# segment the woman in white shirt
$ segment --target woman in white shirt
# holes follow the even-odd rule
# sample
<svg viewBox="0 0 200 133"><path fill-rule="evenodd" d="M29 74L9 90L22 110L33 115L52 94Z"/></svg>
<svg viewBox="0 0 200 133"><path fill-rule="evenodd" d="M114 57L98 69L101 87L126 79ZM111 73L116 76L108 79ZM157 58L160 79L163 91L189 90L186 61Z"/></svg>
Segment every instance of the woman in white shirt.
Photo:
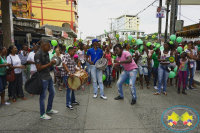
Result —
<svg viewBox="0 0 200 133"><path fill-rule="evenodd" d="M31 64L31 68L30 69L31 73L31 77L36 71L37 73L37 67L36 69L34 58L35 54L39 48L39 45L37 44L33 46L33 50L35 51L29 53L27 60L27 63L30 64Z"/></svg>
<svg viewBox="0 0 200 133"><path fill-rule="evenodd" d="M16 55L17 51L18 51L16 47L16 46L11 45L13 46L10 46L8 50L7 63L12 64L9 67L9 68L14 69L15 75L15 79L14 81L9 83L10 86L12 91L12 102L15 103L16 101L16 93L18 92L21 97L22 100L28 100L28 99L24 97L24 95L22 87L22 69L25 69L25 66L21 65L21 61L18 55Z"/></svg>

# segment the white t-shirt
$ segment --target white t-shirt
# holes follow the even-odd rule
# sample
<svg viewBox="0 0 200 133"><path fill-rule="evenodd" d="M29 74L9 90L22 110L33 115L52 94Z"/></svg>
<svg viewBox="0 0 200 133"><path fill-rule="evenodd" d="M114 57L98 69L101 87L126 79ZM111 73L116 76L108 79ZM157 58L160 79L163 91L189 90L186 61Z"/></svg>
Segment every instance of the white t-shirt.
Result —
<svg viewBox="0 0 200 133"><path fill-rule="evenodd" d="M76 64L76 69L80 70L80 69ZM82 70L82 65L81 68Z"/></svg>
<svg viewBox="0 0 200 133"><path fill-rule="evenodd" d="M79 61L80 60L84 60L85 58L84 49L83 51L79 50L77 52Z"/></svg>
<svg viewBox="0 0 200 133"><path fill-rule="evenodd" d="M109 50L111 51L110 52L114 53L113 52L113 48Z"/></svg>
<svg viewBox="0 0 200 133"><path fill-rule="evenodd" d="M14 66L21 66L21 61L19 57L17 56L19 55L12 56L11 53L8 57L7 55L7 63L8 63ZM23 71L22 70L21 68L16 68L14 69L15 73L15 74L19 74ZM11 60L12 58L12 62L11 64ZM10 57L11 57L11 58L10 59Z"/></svg>
<svg viewBox="0 0 200 133"><path fill-rule="evenodd" d="M30 61L35 62L34 59L35 53L34 52L30 52L28 56L27 61ZM36 64L31 64L30 72L31 71L37 71L37 69L35 65Z"/></svg>

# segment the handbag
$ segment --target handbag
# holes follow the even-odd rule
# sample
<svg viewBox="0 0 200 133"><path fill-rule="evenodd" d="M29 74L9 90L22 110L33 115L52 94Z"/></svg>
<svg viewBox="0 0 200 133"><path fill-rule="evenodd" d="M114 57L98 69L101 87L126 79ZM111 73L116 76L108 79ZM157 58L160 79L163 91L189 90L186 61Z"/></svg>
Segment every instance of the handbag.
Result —
<svg viewBox="0 0 200 133"><path fill-rule="evenodd" d="M29 94L40 95L41 94L43 90L43 86L42 81L40 77L40 73L39 75L38 72L35 72L31 77L31 78L26 81L25 85L25 89Z"/></svg>
<svg viewBox="0 0 200 133"><path fill-rule="evenodd" d="M9 68L6 73L6 80L9 82L11 82L15 81L15 74L14 69ZM11 65L13 66L12 58L9 56L11 60Z"/></svg>

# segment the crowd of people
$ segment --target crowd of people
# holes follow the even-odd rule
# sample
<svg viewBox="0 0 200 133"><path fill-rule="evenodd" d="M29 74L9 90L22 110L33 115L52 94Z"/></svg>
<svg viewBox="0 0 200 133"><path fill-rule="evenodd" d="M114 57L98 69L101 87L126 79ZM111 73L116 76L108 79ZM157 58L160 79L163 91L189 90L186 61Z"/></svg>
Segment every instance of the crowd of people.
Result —
<svg viewBox="0 0 200 133"><path fill-rule="evenodd" d="M58 113L58 111L52 109L53 101L55 94L54 84L58 86L58 90L62 92L62 84L66 91L66 108L73 110L73 105L77 105L81 104L75 99L75 91L71 89L67 84L67 79L74 76L73 74L77 71L86 71L88 74L88 78L87 85L91 84L92 80L93 90L93 97L98 98L98 89L100 89L100 98L106 100L107 98L104 93L104 84L106 88L112 88L111 83L117 81L117 86L119 95L113 99L117 100L124 99L123 88L123 84L130 87L132 98L131 105L135 105L137 97L135 83L141 84L140 89L143 89L145 83L148 90L150 87L150 79L153 78L154 82L154 89L158 90L153 95L160 95L162 90L164 95L167 95L167 84L173 87L173 79L174 81L174 86L177 87L177 93L181 94L181 83L182 85L182 94L187 95L186 90L195 90L194 79L194 74L199 64L195 61L200 61L200 50L197 45L200 44L200 41L190 42L186 42L171 44L168 42L163 43L164 50L162 50L158 47L155 47L154 42L147 46L146 43L131 46L130 44L126 43L122 45L120 43L113 46L108 35L109 43L103 42L103 46L98 39L93 39L91 45L80 42L77 47L73 46L67 47L61 44L59 44L52 49L50 43L44 40L32 45L34 46L29 50L27 44L23 44L19 52L16 46L10 46L8 50L4 47L0 47L0 87L1 105L9 105L10 103L5 101L5 89L8 84L8 96L12 103L15 103L17 98L21 98L23 100L28 100L24 95L23 90L23 86L30 77L36 72L41 76L43 90L39 97L40 109L40 118L45 119L52 119L47 113ZM103 57L103 58L107 59L108 65L103 71L95 67L95 63ZM8 70L14 70L15 78L11 82L7 82L8 76ZM50 59L50 54L61 58L61 65L55 66L56 61ZM177 66L177 70L175 78L169 78L170 71L173 71ZM45 101L47 90L49 91L49 95L47 108L45 112ZM166 59L172 56L175 58L174 62L171 62ZM183 52L177 51L177 47L183 47ZM51 69L52 70L54 71L54 81L50 73ZM83 84L79 89L85 90L85 86ZM104 82L103 78L103 74L106 78ZM138 50L142 45L143 49Z"/></svg>

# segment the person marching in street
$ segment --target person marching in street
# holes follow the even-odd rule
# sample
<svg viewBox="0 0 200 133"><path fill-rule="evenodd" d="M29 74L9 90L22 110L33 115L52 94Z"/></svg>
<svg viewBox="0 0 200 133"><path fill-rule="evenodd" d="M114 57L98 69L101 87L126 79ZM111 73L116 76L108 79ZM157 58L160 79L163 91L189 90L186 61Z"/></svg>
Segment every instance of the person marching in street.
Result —
<svg viewBox="0 0 200 133"><path fill-rule="evenodd" d="M165 60L167 59L166 58L170 57L170 45L172 45L168 42L165 42L164 45L164 50L161 50L158 55L158 60L160 63L158 69L158 89L156 93L153 94L156 95L160 95L161 91L162 83L163 85L163 94L166 95L167 95L166 90L167 84L167 80L169 76L169 69L168 69L170 66L170 62Z"/></svg>
<svg viewBox="0 0 200 133"><path fill-rule="evenodd" d="M138 66L139 72L140 81L141 85L140 89L143 89L143 75L144 75L146 83L147 83L147 89L150 89L149 84L148 75L148 71L150 68L150 64L149 60L150 61L148 57L148 51L144 49L143 49L141 53L138 51L137 52L135 55L135 58ZM142 45L144 45L142 44L140 45L138 46L140 47Z"/></svg>
<svg viewBox="0 0 200 133"><path fill-rule="evenodd" d="M27 60L27 63L30 64L31 64L31 68L30 69L31 77L36 71L37 73L37 67L36 69L34 58L35 54L39 48L40 46L38 44L34 44L36 45L33 45L33 49L34 51L29 53Z"/></svg>
<svg viewBox="0 0 200 133"><path fill-rule="evenodd" d="M21 64L21 61L18 55L16 54L17 52L18 51L16 46L12 45L11 45L8 50L7 63L12 64L8 67L11 69L14 69L15 75L15 80L11 82L9 82L9 86L13 89L11 89L12 91L12 102L15 103L16 101L16 92L17 94L17 95L21 97L22 100L28 100L28 99L24 97L23 89L22 87L23 83L22 78L22 69L25 69L25 66Z"/></svg>
<svg viewBox="0 0 200 133"><path fill-rule="evenodd" d="M59 66L54 66L54 70L55 82L54 80L55 84L57 80L58 90L61 91L62 91L61 85L60 85L62 81L61 73L62 65L61 63ZM62 49L59 47L58 46L55 50L56 54L53 56L60 57L61 60L63 56L62 52Z"/></svg>
<svg viewBox="0 0 200 133"><path fill-rule="evenodd" d="M74 90L71 90L67 84L67 81L69 77L73 78L73 74L76 73L74 72L79 70L76 68L76 64L74 60L74 56L76 52L76 49L73 47L69 47L68 49L68 53L63 56L62 59L62 63L63 67L62 68L61 75L63 79L65 82L67 88L66 95L66 108L71 109L69 110L73 110L73 106L71 105L77 105L81 104L75 99L75 94Z"/></svg>
<svg viewBox="0 0 200 133"><path fill-rule="evenodd" d="M153 59L154 63L153 67L154 79L154 89L158 89L156 83L157 85L158 75L158 68L159 66L158 55L160 51L160 49L159 48L155 48L155 53L150 57Z"/></svg>
<svg viewBox="0 0 200 133"><path fill-rule="evenodd" d="M0 93L1 101L0 108L2 104L3 105L9 105L10 103L5 102L5 93L6 81L7 83L6 78L6 69L8 68L5 68L11 65L8 63L7 64L6 58L7 54L7 50L6 48L1 46L0 49Z"/></svg>
<svg viewBox="0 0 200 133"><path fill-rule="evenodd" d="M87 52L87 57L86 55L87 62L89 62L91 66L91 72L93 83L94 93L93 97L96 98L97 98L98 93L98 89L97 82L98 81L100 89L100 98L104 99L105 101L107 98L104 94L104 87L102 79L103 73L102 75L102 70L97 69L95 66L96 61L102 58L103 54L103 53L102 49L98 48L99 43L98 45L99 40L98 39L94 39L92 40L93 48L90 48ZM91 61L88 60L89 56L91 56Z"/></svg>
<svg viewBox="0 0 200 133"><path fill-rule="evenodd" d="M131 105L134 105L136 102L137 97L136 92L135 84L137 73L137 68L138 68L130 53L127 51L123 51L122 45L118 44L114 46L114 51L117 53L118 57L115 61L114 59L114 63L115 63L119 64L116 66L115 65L115 69L119 69L119 67L120 63L124 68L124 70L121 74L118 81L117 80L117 85L118 91L120 95L114 98L116 100L124 99L123 88L122 86L124 82L128 77L129 79L129 86L131 90L132 98Z"/></svg>
<svg viewBox="0 0 200 133"><path fill-rule="evenodd" d="M111 57L112 55L110 51L110 47L106 45L105 47L105 51L103 55L103 57L107 59L108 63L108 65L105 70L106 74L106 87L109 88L113 88L111 86L112 74L112 70L111 72L112 68L112 61Z"/></svg>
<svg viewBox="0 0 200 133"><path fill-rule="evenodd" d="M48 51L51 49L51 46L49 42L45 40L42 40L41 43L41 47L35 54L35 58L34 56L35 63L37 70L38 74L39 74L42 81L42 83L43 89L41 94L40 95L39 101L40 107L40 118L47 120L51 119L52 118L45 113L54 114L58 113L58 111L52 109L53 104L53 100L56 92L54 87L53 80L50 74L50 67L54 65L57 62L54 60L50 62L49 57ZM45 101L47 89L49 92L48 103L46 113L45 110Z"/></svg>
<svg viewBox="0 0 200 133"><path fill-rule="evenodd" d="M178 61L180 62L178 66L178 70L176 75L178 75L179 82L178 83L178 92L176 93L180 94L180 90L181 84L182 82L182 88L183 86L182 93L182 94L187 95L187 93L185 92L186 84L187 72L188 68L190 72L190 77L192 77L192 75L190 67L190 61L185 57L187 57L187 53L186 52L182 52L180 55L181 59Z"/></svg>

